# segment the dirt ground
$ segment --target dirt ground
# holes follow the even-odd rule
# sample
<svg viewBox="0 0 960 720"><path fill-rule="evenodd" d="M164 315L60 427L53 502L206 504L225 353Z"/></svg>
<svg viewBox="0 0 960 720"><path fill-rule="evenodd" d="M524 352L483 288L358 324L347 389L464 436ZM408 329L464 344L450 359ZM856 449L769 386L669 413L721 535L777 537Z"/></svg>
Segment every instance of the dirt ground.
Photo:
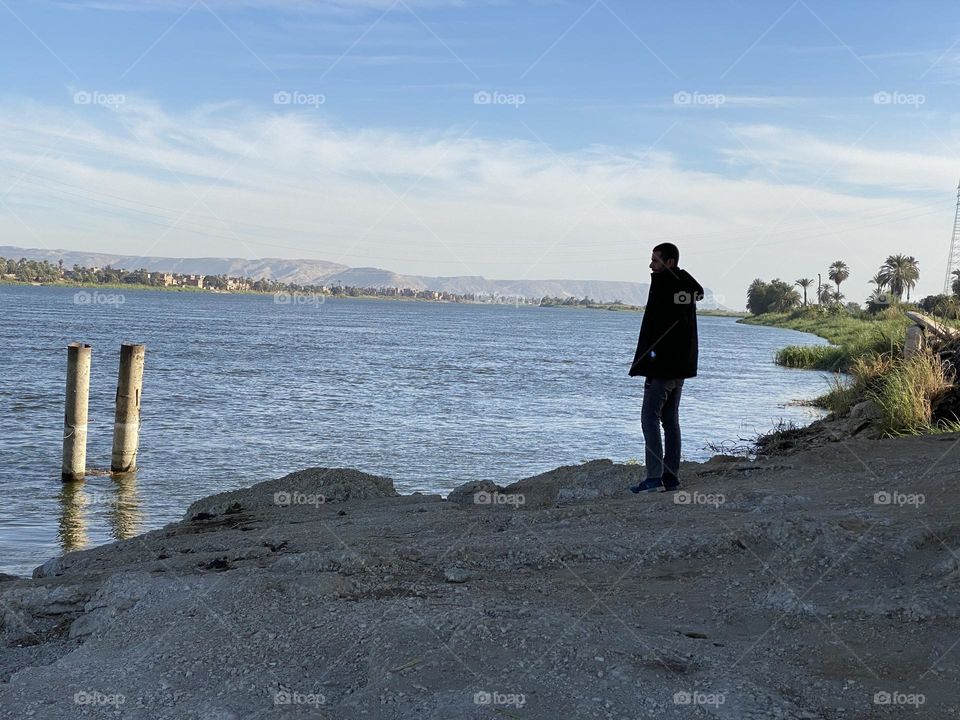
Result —
<svg viewBox="0 0 960 720"><path fill-rule="evenodd" d="M246 719L283 717L440 719L675 718L959 718L960 708L960 435L885 440L855 439L754 461L723 457L683 467L683 493L633 496L626 489L643 469L599 460L506 485L503 478L460 488L444 500L438 496L397 496L390 481L349 470L313 469L194 503L183 521L129 540L51 559L30 578L0 582L3 643L0 652L0 717L84 717Z"/></svg>

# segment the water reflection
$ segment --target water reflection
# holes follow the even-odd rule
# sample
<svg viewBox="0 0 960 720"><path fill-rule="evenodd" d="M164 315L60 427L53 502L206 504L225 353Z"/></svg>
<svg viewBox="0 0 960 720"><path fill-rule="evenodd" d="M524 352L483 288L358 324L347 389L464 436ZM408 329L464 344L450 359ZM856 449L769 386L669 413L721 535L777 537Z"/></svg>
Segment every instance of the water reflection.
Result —
<svg viewBox="0 0 960 720"><path fill-rule="evenodd" d="M91 544L88 533L88 524L92 516L101 513L110 529L111 538L117 540L130 538L139 532L143 521L143 514L137 486L136 472L112 475L109 489L88 486L85 481L64 482L59 496L61 511L58 536L63 553L85 549Z"/></svg>
<svg viewBox="0 0 960 720"><path fill-rule="evenodd" d="M71 481L63 483L60 495L61 512L58 533L61 546L64 552L69 552L86 547L89 543L86 526L85 509L88 503L83 481Z"/></svg>
<svg viewBox="0 0 960 720"><path fill-rule="evenodd" d="M115 474L113 478L113 482L116 489L116 501L112 506L108 515L108 520L114 539L120 540L132 537L140 532L140 527L143 519L140 507L140 500L137 490L137 479L136 472Z"/></svg>

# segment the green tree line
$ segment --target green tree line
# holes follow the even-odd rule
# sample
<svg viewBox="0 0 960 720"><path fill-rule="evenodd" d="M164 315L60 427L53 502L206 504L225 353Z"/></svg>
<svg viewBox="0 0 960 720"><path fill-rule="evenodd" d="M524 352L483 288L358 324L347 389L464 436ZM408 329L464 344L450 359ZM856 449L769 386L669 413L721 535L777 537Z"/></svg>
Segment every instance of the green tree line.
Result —
<svg viewBox="0 0 960 720"><path fill-rule="evenodd" d="M827 267L826 276L829 282L823 282L811 293L816 281L808 277L800 278L791 283L778 278L768 282L757 277L747 289L747 308L750 313L756 315L772 312L788 312L798 307L806 307L814 302L818 305L836 309L861 310L860 303L847 301L842 291L842 285L850 276L850 268L844 260L836 260ZM910 301L910 296L919 279L919 264L915 257L901 254L889 255L869 282L875 286L866 301L866 310L874 314L893 304ZM960 271L955 271L953 284L954 306L960 296Z"/></svg>

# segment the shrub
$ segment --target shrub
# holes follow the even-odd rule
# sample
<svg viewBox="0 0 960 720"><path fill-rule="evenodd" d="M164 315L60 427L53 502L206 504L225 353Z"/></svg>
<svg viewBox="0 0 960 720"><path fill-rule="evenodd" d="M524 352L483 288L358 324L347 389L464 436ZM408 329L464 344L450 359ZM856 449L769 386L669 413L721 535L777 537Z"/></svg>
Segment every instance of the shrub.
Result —
<svg viewBox="0 0 960 720"><path fill-rule="evenodd" d="M883 379L893 368L894 360L890 353L856 358L849 369L849 375L845 378L838 373L834 379L830 390L815 400L814 404L840 415L847 413L854 405L869 397L882 386Z"/></svg>
<svg viewBox="0 0 960 720"><path fill-rule="evenodd" d="M883 430L890 435L923 432L931 427L931 402L933 398L949 389L952 385L938 356L928 353L919 353L908 360L893 361L892 368L878 379L879 386L867 393L877 404L881 412Z"/></svg>

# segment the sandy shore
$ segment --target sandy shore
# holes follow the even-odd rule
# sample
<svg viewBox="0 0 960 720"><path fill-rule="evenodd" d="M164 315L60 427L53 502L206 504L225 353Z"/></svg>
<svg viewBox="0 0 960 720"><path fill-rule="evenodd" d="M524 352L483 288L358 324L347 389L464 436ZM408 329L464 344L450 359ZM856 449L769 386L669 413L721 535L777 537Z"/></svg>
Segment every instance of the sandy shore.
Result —
<svg viewBox="0 0 960 720"><path fill-rule="evenodd" d="M724 458L684 467L686 495L632 495L625 490L641 469L602 461L564 468L499 489L491 483L461 488L449 496L397 496L390 480L347 470L313 469L194 503L182 521L135 538L53 559L29 578L0 582L2 628L0 712L4 718L444 718L805 718L960 717L960 435L883 440L855 439L754 462Z"/></svg>

